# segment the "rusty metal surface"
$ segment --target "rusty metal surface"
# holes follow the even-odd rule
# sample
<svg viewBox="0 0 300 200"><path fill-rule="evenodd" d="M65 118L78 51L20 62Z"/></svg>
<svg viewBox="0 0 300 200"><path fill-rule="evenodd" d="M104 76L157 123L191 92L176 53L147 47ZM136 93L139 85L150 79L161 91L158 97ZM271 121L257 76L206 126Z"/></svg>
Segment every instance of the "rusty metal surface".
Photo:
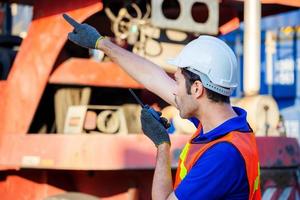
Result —
<svg viewBox="0 0 300 200"><path fill-rule="evenodd" d="M268 168L275 167L279 168L300 166L300 148L298 143L296 139L295 138L279 137L257 137L257 142L259 153L260 162L260 166L263 168Z"/></svg>
<svg viewBox="0 0 300 200"><path fill-rule="evenodd" d="M51 134L32 134L24 135L11 134L7 135L0 135L0 166L11 169L22 168L62 169L91 170L135 169L154 169L156 154L156 148L148 138L141 134L122 135L92 134L73 135ZM173 136L172 149L172 166L177 168L177 162L180 151L189 137L184 135Z"/></svg>
<svg viewBox="0 0 300 200"><path fill-rule="evenodd" d="M63 84L75 84L95 86L105 87L138 88L143 88L143 86L139 84L130 77L118 66L112 62L102 62L100 63L92 60L86 59L73 58L66 61L57 68L51 75L49 81L50 83Z"/></svg>
<svg viewBox="0 0 300 200"><path fill-rule="evenodd" d="M6 173L0 171L0 193L1 199L6 200L14 199L31 200L41 200L45 194L52 195L63 192L65 191L55 186L44 184L48 182L47 181L48 177L46 172L41 172L35 171L34 174L28 174L28 172L24 172L22 177L17 174L15 174L10 171L6 171Z"/></svg>
<svg viewBox="0 0 300 200"><path fill-rule="evenodd" d="M106 200L115 199L113 200L130 199L130 192L135 189L138 192L139 200L150 199L151 191L151 186L153 175L153 170L123 170L115 171L111 170L107 171L84 171L62 170L46 170L22 169L17 171L14 170L0 171L0 195L2 200L9 200L13 199L24 200L40 200L46 197L58 194L62 194L71 191L93 195ZM285 170L271 169L267 170L262 170L262 180L261 184L262 190L262 199L270 199L274 200L279 199L285 199L296 200L300 194L299 187L296 182L295 170L289 169ZM175 171L173 169L173 177Z"/></svg>
<svg viewBox="0 0 300 200"><path fill-rule="evenodd" d="M47 17L43 17L33 21L28 31L28 35L21 45L20 50L13 65L6 84L6 89L1 94L0 123L0 133L11 133L24 134L27 132L45 87L48 81L49 75L52 69L56 59L60 51L67 39L67 33L73 29L63 20L60 13L56 15L51 15ZM77 8L80 4L86 5L86 2L95 2L92 5L69 11L68 13L77 20L81 22L102 8L102 4L95 0L93 1L77 1L79 0L67 3L67 9L71 9L72 6ZM35 11L35 16L45 16L55 10L60 6L60 10L65 6L59 0L54 0L48 7L42 3L37 2Z"/></svg>
<svg viewBox="0 0 300 200"><path fill-rule="evenodd" d="M123 199L132 200L148 200L151 196L151 187L153 174L153 170L140 170L102 171L83 171L61 170L28 170L23 169L18 171L10 170L0 172L0 192L1 200L10 200L14 199L21 200L42 200L46 197L62 194L68 194L70 191L79 193L92 195L101 199L102 200L125 200ZM66 200L70 198L65 198Z"/></svg>
<svg viewBox="0 0 300 200"><path fill-rule="evenodd" d="M291 168L287 169L262 169L261 172L261 187L264 189L272 187L275 187L282 188L290 186L291 187L295 187L298 185L297 180L297 173L296 169L298 168Z"/></svg>
<svg viewBox="0 0 300 200"><path fill-rule="evenodd" d="M300 189L298 181L297 168L291 168L283 169L272 168L268 169L262 169L261 172L261 188L263 192L262 195L262 199L286 199L295 200L299 198L300 196Z"/></svg>

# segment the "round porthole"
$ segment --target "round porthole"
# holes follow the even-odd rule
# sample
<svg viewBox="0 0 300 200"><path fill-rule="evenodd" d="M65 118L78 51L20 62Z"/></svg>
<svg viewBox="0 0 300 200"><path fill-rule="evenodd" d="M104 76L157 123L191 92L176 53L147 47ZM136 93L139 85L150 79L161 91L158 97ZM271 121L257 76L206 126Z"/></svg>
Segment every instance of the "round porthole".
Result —
<svg viewBox="0 0 300 200"><path fill-rule="evenodd" d="M163 0L162 7L162 12L164 16L168 19L170 19L174 20L178 18L180 14L181 10L179 1L177 0L165 0L164 2Z"/></svg>
<svg viewBox="0 0 300 200"><path fill-rule="evenodd" d="M209 12L207 5L203 3L197 2L198 3L194 3L191 9L191 11L192 17L194 21L200 23L204 23L208 20ZM200 13L202 14L199 14Z"/></svg>

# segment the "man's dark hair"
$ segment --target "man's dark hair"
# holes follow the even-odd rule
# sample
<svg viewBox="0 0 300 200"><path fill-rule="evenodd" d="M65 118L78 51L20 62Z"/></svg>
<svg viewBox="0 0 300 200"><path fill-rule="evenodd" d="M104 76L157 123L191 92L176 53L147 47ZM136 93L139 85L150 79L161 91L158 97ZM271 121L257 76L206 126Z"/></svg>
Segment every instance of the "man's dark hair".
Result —
<svg viewBox="0 0 300 200"><path fill-rule="evenodd" d="M187 93L190 94L191 94L191 87L194 82L198 80L201 82L202 82L199 76L196 74L192 72L191 72L185 68L184 67L181 71L183 75L185 78ZM230 103L230 98L221 94L215 92L209 89L205 88L207 92L207 97L214 102L219 103Z"/></svg>

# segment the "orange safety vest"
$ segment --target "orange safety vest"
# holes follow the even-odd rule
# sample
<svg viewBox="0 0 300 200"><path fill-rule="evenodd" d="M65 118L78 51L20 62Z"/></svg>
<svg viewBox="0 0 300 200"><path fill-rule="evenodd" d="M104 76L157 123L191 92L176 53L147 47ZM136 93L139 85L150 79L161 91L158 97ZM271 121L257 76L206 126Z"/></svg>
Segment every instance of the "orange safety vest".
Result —
<svg viewBox="0 0 300 200"><path fill-rule="evenodd" d="M202 156L205 151L214 145L221 142L228 142L235 146L241 154L245 162L246 170L249 186L249 200L261 200L260 183L260 174L259 161L257 147L255 137L253 133L243 133L235 131L231 132L224 136L208 143L204 144L195 144L191 142L200 132L202 128L201 124L192 138L185 146L181 153L179 160L178 167L175 180L174 189L176 189L180 183L188 173L199 158Z"/></svg>

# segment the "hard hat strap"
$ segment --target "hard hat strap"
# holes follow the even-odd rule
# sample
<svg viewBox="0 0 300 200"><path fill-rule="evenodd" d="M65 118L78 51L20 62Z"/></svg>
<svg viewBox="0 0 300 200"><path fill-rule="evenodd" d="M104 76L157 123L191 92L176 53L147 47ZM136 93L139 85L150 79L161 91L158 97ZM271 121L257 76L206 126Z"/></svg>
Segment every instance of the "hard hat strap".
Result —
<svg viewBox="0 0 300 200"><path fill-rule="evenodd" d="M219 94L226 96L230 96L232 93L234 89L235 88L225 88L221 86L214 84L208 77L208 76L191 67L187 67L187 71L188 70L198 75L200 78L204 87L213 91Z"/></svg>

